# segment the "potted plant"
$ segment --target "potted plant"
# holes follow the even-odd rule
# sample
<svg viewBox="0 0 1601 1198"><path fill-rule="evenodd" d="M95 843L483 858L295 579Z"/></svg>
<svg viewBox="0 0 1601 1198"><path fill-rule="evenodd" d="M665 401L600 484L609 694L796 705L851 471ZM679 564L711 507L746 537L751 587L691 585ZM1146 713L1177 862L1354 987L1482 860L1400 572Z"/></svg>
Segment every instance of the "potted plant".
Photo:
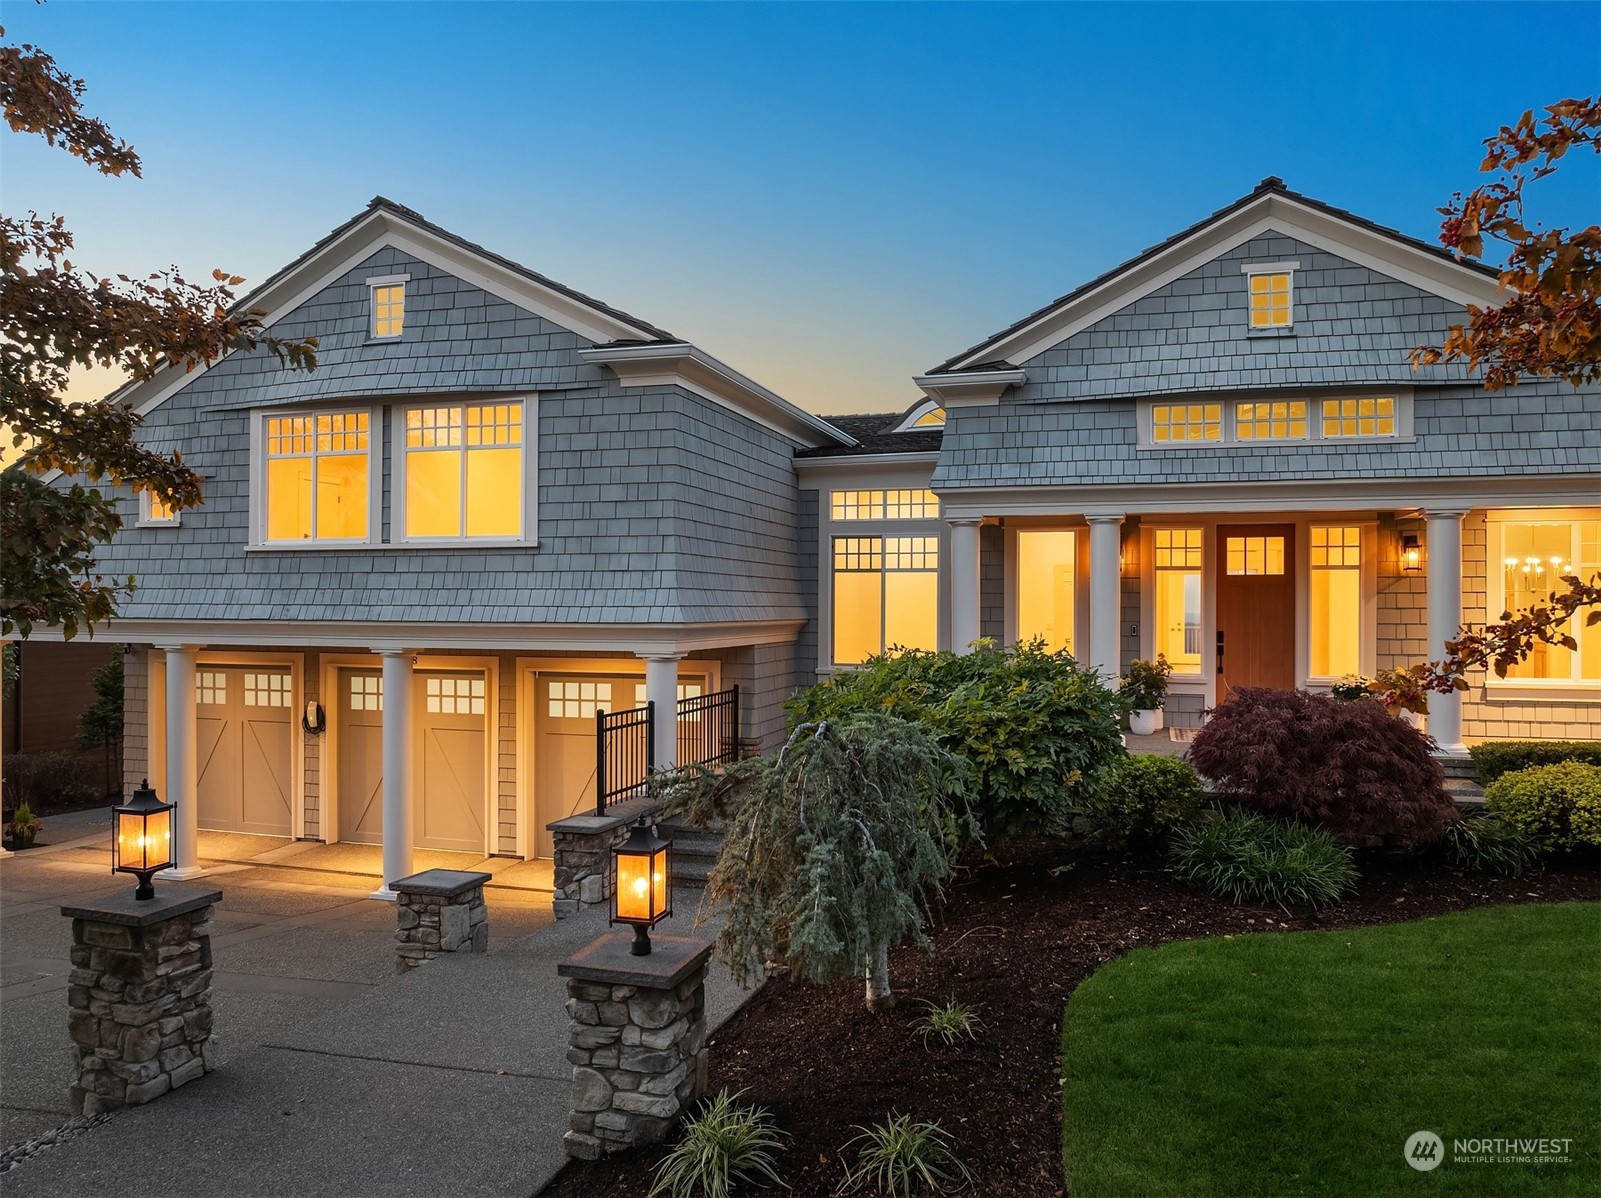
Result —
<svg viewBox="0 0 1601 1198"><path fill-rule="evenodd" d="M43 826L27 802L23 802L18 807L10 820L5 824L5 833L11 849L23 849L32 847L37 833Z"/></svg>
<svg viewBox="0 0 1601 1198"><path fill-rule="evenodd" d="M1117 693L1129 718L1130 732L1136 735L1151 735L1163 728L1162 708L1168 688L1168 678L1173 669L1163 654L1158 654L1154 661L1137 660L1133 662Z"/></svg>

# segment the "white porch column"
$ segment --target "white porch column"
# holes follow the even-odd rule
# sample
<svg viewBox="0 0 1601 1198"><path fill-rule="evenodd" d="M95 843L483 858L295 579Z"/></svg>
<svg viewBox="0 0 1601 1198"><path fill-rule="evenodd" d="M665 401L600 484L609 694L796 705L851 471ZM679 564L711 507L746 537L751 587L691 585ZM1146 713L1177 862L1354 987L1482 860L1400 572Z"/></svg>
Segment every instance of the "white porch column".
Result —
<svg viewBox="0 0 1601 1198"><path fill-rule="evenodd" d="M206 875L198 860L198 783L196 665L200 645L156 645L165 652L166 680L166 793L162 800L176 805L174 859L177 865L159 876L180 880L194 879Z"/></svg>
<svg viewBox="0 0 1601 1198"><path fill-rule="evenodd" d="M1108 686L1116 687L1121 674L1118 631L1121 605L1120 582L1120 529L1124 516L1120 514L1087 514L1085 518L1089 526L1090 555L1089 580L1089 664L1099 672Z"/></svg>
<svg viewBox="0 0 1601 1198"><path fill-rule="evenodd" d="M1461 522L1466 512L1462 510L1431 510L1425 512L1427 520L1427 630L1430 660L1440 660L1446 656L1445 642L1454 639L1460 628L1462 616L1461 580L1462 576ZM1466 748L1461 739L1461 692L1447 694L1431 693L1428 697L1428 729L1443 754L1466 754Z"/></svg>
<svg viewBox="0 0 1601 1198"><path fill-rule="evenodd" d="M641 654L645 662L646 701L654 704L653 749L654 766L659 770L675 766L678 751L676 706L677 700L679 654Z"/></svg>
<svg viewBox="0 0 1601 1198"><path fill-rule="evenodd" d="M981 570L980 529L983 521L979 518L949 519L951 555L949 574L950 584L950 606L951 647L957 654L965 654L981 634L980 611L980 574Z"/></svg>
<svg viewBox="0 0 1601 1198"><path fill-rule="evenodd" d="M394 901L396 896L389 883L413 874L413 656L413 650L384 647L373 649L382 658L382 816L383 838L382 849L383 885L369 896L375 899Z"/></svg>
<svg viewBox="0 0 1601 1198"><path fill-rule="evenodd" d="M0 860L13 856L12 852L0 844ZM0 722L3 722L3 685L0 685ZM0 655L9 647L10 642L0 638ZM3 769L0 769L0 792L3 792ZM3 754L0 754L0 760L3 760Z"/></svg>

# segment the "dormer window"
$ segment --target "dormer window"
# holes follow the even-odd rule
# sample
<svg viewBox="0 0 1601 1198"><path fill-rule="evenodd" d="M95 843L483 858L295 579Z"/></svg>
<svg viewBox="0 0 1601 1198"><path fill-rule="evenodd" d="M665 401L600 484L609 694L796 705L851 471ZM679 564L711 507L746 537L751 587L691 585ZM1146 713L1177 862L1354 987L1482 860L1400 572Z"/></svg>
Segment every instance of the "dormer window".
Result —
<svg viewBox="0 0 1601 1198"><path fill-rule="evenodd" d="M1247 278L1249 329L1254 332L1277 332L1289 330L1293 324L1293 273L1300 265L1295 262L1244 264L1241 269Z"/></svg>
<svg viewBox="0 0 1601 1198"><path fill-rule="evenodd" d="M943 429L946 423L946 411L939 401L932 398L924 398L913 405L889 431L896 433L924 430Z"/></svg>
<svg viewBox="0 0 1601 1198"><path fill-rule="evenodd" d="M367 280L371 299L370 305L371 317L370 331L373 339L394 339L402 336L405 322L405 291L409 276L397 275Z"/></svg>

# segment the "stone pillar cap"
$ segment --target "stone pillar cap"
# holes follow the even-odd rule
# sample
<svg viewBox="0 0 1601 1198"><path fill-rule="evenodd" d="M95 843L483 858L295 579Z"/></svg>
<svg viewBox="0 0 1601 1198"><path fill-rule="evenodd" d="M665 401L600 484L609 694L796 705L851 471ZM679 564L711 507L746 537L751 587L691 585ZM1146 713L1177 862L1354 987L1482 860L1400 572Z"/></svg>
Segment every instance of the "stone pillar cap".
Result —
<svg viewBox="0 0 1601 1198"><path fill-rule="evenodd" d="M157 886L155 897L148 900L136 900L130 890L95 900L93 905L62 906L61 915L73 918L127 926L144 927L215 904L222 899L222 891L177 885Z"/></svg>
<svg viewBox="0 0 1601 1198"><path fill-rule="evenodd" d="M561 976L615 985L625 985L659 989L673 989L707 963L712 949L710 942L694 937L652 936L652 952L643 956L631 955L630 948L634 937L632 931L618 931L600 937L559 964L557 972Z"/></svg>
<svg viewBox="0 0 1601 1198"><path fill-rule="evenodd" d="M390 889L399 892L450 897L485 884L493 879L490 873L441 869L431 869L390 882Z"/></svg>

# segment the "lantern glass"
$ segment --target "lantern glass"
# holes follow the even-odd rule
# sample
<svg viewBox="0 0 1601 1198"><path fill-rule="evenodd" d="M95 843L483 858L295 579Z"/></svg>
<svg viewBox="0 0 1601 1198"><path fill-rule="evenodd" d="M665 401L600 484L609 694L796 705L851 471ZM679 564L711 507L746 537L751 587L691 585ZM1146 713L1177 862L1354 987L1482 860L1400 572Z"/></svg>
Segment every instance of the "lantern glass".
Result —
<svg viewBox="0 0 1601 1198"><path fill-rule="evenodd" d="M617 859L617 920L631 922L652 922L654 917L651 880L653 855L640 855L629 852L619 852Z"/></svg>
<svg viewBox="0 0 1601 1198"><path fill-rule="evenodd" d="M171 808L150 812L117 810L117 836L118 862L124 869L141 871L162 868L171 862Z"/></svg>
<svg viewBox="0 0 1601 1198"><path fill-rule="evenodd" d="M671 914L671 875L669 859L671 841L658 838L642 819L631 831L628 839L613 850L615 875L612 923L632 923L637 930L646 929Z"/></svg>

